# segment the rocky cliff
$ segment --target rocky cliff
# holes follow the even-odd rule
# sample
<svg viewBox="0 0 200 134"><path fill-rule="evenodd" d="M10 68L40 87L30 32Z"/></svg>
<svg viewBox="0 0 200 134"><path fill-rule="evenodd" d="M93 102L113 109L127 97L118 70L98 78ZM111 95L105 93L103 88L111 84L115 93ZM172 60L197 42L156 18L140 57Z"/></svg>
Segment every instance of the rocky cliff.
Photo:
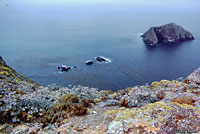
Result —
<svg viewBox="0 0 200 134"><path fill-rule="evenodd" d="M192 33L187 31L182 27L181 26L174 23L170 23L168 24L156 27L152 27L146 32L142 35L142 37L145 43L149 44L156 45L159 43L175 43L180 43L187 40L194 40Z"/></svg>

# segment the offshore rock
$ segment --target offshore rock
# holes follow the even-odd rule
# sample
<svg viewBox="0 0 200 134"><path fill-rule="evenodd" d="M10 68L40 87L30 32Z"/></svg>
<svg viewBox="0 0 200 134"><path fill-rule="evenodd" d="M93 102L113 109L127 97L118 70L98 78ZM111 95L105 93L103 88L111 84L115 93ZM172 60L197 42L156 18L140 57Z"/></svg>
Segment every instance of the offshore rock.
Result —
<svg viewBox="0 0 200 134"><path fill-rule="evenodd" d="M184 41L190 40L194 40L194 38L191 32L186 31L183 27L174 23L170 23L168 24L156 27L152 27L146 32L141 36L146 44L158 45L156 44L161 43L165 43L163 44L173 43L175 44L180 43Z"/></svg>
<svg viewBox="0 0 200 134"><path fill-rule="evenodd" d="M104 57L100 56L95 58L97 59L96 60L100 62L106 62L108 60Z"/></svg>
<svg viewBox="0 0 200 134"><path fill-rule="evenodd" d="M91 60L89 60L84 63L87 65L92 65L93 63L93 61Z"/></svg>
<svg viewBox="0 0 200 134"><path fill-rule="evenodd" d="M72 67L64 65L60 65L62 66L58 66L58 68L61 72L68 71L72 69Z"/></svg>

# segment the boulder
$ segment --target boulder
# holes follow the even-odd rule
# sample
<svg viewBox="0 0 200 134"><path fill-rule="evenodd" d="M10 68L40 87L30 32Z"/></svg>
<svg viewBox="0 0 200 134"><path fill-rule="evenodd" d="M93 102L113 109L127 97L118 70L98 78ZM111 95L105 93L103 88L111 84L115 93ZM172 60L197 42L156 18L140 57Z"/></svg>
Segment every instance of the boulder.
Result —
<svg viewBox="0 0 200 134"><path fill-rule="evenodd" d="M173 43L175 44L180 43L187 40L194 40L194 38L191 32L186 31L183 27L174 23L170 23L168 24L156 27L151 27L148 31L141 35L141 38L142 36L144 42L147 44L157 45L159 43L165 43L163 44Z"/></svg>

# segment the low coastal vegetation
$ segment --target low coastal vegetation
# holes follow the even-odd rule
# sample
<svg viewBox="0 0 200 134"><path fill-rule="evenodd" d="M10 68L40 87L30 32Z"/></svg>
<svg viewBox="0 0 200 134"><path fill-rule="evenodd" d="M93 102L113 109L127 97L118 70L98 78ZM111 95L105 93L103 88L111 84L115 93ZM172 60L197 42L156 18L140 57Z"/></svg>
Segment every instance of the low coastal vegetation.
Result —
<svg viewBox="0 0 200 134"><path fill-rule="evenodd" d="M1 57L0 76L0 133L41 133L65 133L67 134L72 133L101 134L105 133L112 134L120 134L153 133L173 133L200 133L200 83L200 68L183 80L172 80L174 81L163 80L140 86L131 87L113 92L109 90L103 90L99 91L95 88L83 87L84 86L60 87L55 84L50 85L46 87L42 87L30 80L19 74L4 63Z"/></svg>

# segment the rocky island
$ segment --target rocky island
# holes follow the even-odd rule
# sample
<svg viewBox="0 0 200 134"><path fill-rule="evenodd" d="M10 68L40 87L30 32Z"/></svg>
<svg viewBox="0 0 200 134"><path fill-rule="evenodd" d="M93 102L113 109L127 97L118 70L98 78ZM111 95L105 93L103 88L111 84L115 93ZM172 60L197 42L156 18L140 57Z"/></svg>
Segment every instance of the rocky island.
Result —
<svg viewBox="0 0 200 134"><path fill-rule="evenodd" d="M166 80L162 80L158 82L152 82L149 86L148 84L139 86L131 87L115 92L108 90L104 91L100 91L95 88L84 87L82 86L62 87L53 84L46 87L43 87L20 74L15 71L7 65L4 60L0 57L0 133L6 133L17 134L21 133L34 134L56 134L122 134L136 134L159 133L163 134L168 133L172 134L179 133L200 133L200 82L200 69L198 69L181 81L175 80L170 81Z"/></svg>
<svg viewBox="0 0 200 134"><path fill-rule="evenodd" d="M180 43L184 41L190 40L194 40L194 38L191 32L186 31L183 27L174 23L170 23L168 24L156 27L151 27L148 31L141 35L145 43L149 44L156 45L159 43L163 43L165 44L169 43L173 43L175 44Z"/></svg>

